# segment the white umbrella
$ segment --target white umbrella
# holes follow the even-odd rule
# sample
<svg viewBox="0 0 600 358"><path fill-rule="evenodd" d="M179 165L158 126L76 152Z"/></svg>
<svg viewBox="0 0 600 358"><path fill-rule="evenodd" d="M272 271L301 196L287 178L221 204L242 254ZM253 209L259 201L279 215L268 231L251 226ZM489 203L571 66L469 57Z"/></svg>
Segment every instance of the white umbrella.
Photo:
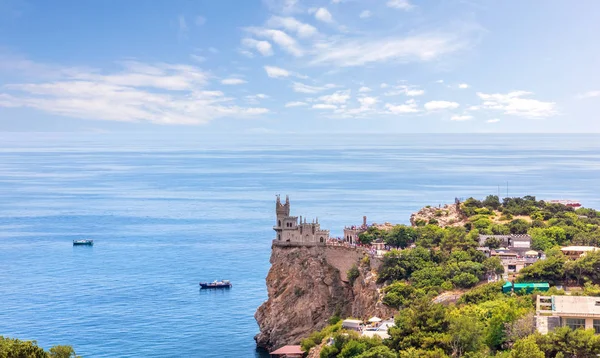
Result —
<svg viewBox="0 0 600 358"><path fill-rule="evenodd" d="M367 321L372 323L376 322L380 322L383 320L375 316L371 318Z"/></svg>

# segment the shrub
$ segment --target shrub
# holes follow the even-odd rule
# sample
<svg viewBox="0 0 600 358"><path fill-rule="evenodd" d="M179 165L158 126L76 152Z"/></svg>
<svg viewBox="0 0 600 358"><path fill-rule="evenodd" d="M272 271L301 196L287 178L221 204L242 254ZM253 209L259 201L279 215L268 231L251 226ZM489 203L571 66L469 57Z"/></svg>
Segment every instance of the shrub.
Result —
<svg viewBox="0 0 600 358"><path fill-rule="evenodd" d="M351 285L354 285L355 280L359 277L360 273L357 266L355 265L353 265L347 273L347 278Z"/></svg>

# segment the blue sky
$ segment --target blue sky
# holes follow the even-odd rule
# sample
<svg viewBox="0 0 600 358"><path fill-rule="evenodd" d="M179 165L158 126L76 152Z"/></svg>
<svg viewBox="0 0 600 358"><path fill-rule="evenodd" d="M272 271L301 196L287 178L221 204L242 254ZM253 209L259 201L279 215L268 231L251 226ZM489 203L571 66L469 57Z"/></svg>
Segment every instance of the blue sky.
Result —
<svg viewBox="0 0 600 358"><path fill-rule="evenodd" d="M114 133L130 131L217 134L244 136L255 134L376 132L391 133L432 132L600 132L600 48L598 44L600 1L501 1L479 0L447 1L385 0L218 0L179 1L111 0L82 1L76 0L41 1L0 0L0 131L63 131Z"/></svg>

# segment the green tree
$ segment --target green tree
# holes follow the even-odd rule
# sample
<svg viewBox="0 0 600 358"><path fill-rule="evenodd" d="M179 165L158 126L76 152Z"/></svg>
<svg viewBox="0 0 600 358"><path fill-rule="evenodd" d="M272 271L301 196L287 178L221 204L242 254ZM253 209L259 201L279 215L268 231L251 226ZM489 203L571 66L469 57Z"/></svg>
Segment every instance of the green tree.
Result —
<svg viewBox="0 0 600 358"><path fill-rule="evenodd" d="M38 346L36 341L22 341L18 339L6 338L0 335L0 357L5 358L47 358L48 354L42 348Z"/></svg>
<svg viewBox="0 0 600 358"><path fill-rule="evenodd" d="M484 260L483 265L485 269L486 273L491 274L491 273L498 274L503 274L505 270L499 257L491 257Z"/></svg>
<svg viewBox="0 0 600 358"><path fill-rule="evenodd" d="M51 348L50 348L49 352L49 356L52 358L79 358L81 357L77 356L74 350L71 346L62 345L58 345Z"/></svg>
<svg viewBox="0 0 600 358"><path fill-rule="evenodd" d="M510 358L545 358L544 354L537 344L534 337L531 336L520 340L516 342L510 354Z"/></svg>
<svg viewBox="0 0 600 358"><path fill-rule="evenodd" d="M354 340L352 340L347 343L344 346L341 350L341 352L336 356L339 358L351 358L361 354L367 350L367 347L365 343Z"/></svg>
<svg viewBox="0 0 600 358"><path fill-rule="evenodd" d="M530 228L530 224L526 221L522 219L516 219L511 221L508 225L509 229L512 234L526 234L529 228Z"/></svg>
<svg viewBox="0 0 600 358"><path fill-rule="evenodd" d="M441 241L444 236L444 229L443 229L436 225L428 225L416 228L417 236L417 245L427 248L435 247L435 246L439 245Z"/></svg>
<svg viewBox="0 0 600 358"><path fill-rule="evenodd" d="M484 327L481 321L476 316L465 314L458 314L451 317L449 321L449 327L450 339L452 350L452 356L459 357L463 356L467 352L475 352L479 350L482 345L482 336Z"/></svg>
<svg viewBox="0 0 600 358"><path fill-rule="evenodd" d="M502 246L502 242L499 238L495 237L489 237L485 239L484 246L489 248L492 249L496 249Z"/></svg>
<svg viewBox="0 0 600 358"><path fill-rule="evenodd" d="M391 246L398 248L398 247L403 248L407 247L411 243L415 242L417 238L417 231L411 227L404 225L396 225L386 234L385 239L385 243Z"/></svg>
<svg viewBox="0 0 600 358"><path fill-rule="evenodd" d="M494 210L498 210L500 208L501 204L498 196L494 195L489 195L483 200L482 204L486 207Z"/></svg>
<svg viewBox="0 0 600 358"><path fill-rule="evenodd" d="M474 275L470 273L464 272L455 276L451 278L452 283L458 287L464 288L468 288L472 287L478 283L479 279Z"/></svg>
<svg viewBox="0 0 600 358"><path fill-rule="evenodd" d="M378 346L372 348L361 354L356 357L358 358L397 358L397 354L386 346Z"/></svg>

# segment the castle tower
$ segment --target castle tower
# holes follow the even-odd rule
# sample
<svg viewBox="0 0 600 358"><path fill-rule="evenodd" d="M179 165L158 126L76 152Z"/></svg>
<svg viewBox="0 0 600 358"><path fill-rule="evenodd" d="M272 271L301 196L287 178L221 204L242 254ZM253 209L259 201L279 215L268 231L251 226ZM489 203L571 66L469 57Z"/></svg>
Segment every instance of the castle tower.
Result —
<svg viewBox="0 0 600 358"><path fill-rule="evenodd" d="M303 221L301 216L298 224L298 217L294 216L290 216L290 204L289 197L286 196L285 204L281 204L281 199L279 195L276 196L276 222L273 228L276 233L276 237L273 244L278 243L282 245L311 246L316 246L318 245L325 246L329 237L329 230L321 230L318 222L318 218L313 219L312 223L307 223L306 216Z"/></svg>

